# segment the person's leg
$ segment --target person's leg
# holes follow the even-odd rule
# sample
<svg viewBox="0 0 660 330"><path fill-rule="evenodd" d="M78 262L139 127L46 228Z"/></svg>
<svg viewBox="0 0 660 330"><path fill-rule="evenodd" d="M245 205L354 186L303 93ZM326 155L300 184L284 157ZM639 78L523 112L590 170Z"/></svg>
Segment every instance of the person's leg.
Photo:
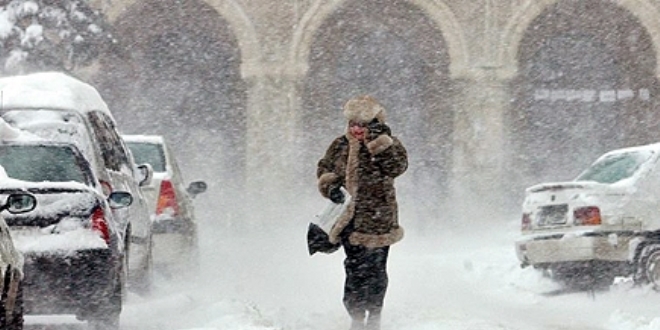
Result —
<svg viewBox="0 0 660 330"><path fill-rule="evenodd" d="M349 329L350 330L365 330L365 326L364 321L362 321L358 319L353 318L351 321L351 325Z"/></svg>
<svg viewBox="0 0 660 330"><path fill-rule="evenodd" d="M355 246L345 243L344 248L346 254L346 258L344 264L346 275L343 302L347 311L352 319L351 330L362 330L364 327L364 322L366 315L367 297L369 288L368 278L365 272L364 254L365 248L360 246Z"/></svg>
<svg viewBox="0 0 660 330"><path fill-rule="evenodd" d="M381 247L383 248L368 249L366 259L370 269L370 275L368 282L369 289L366 308L368 312L367 326L366 329L371 330L380 330L381 317L381 313L388 284L387 266L387 262L389 251L389 247Z"/></svg>
<svg viewBox="0 0 660 330"><path fill-rule="evenodd" d="M367 319L366 325L364 329L367 330L380 330L381 328L381 315L380 311L377 312L369 311L369 315Z"/></svg>

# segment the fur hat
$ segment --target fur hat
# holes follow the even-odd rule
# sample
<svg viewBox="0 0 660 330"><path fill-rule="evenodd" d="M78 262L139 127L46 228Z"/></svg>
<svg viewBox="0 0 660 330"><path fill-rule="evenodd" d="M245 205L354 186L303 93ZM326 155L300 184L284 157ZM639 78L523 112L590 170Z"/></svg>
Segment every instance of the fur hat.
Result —
<svg viewBox="0 0 660 330"><path fill-rule="evenodd" d="M376 99L368 95L361 95L353 98L346 102L343 108L344 116L350 121L369 123L375 118L381 123L385 123L385 109Z"/></svg>

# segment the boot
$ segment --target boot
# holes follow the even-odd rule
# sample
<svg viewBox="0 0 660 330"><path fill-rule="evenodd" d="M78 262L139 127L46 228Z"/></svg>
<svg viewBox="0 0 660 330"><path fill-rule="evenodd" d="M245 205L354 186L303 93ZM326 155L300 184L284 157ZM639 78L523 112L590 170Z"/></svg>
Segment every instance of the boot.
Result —
<svg viewBox="0 0 660 330"><path fill-rule="evenodd" d="M352 319L350 330L363 330L365 329L363 321L356 319Z"/></svg>
<svg viewBox="0 0 660 330"><path fill-rule="evenodd" d="M369 315L367 319L365 330L380 330L381 328L381 314L379 313L369 313Z"/></svg>

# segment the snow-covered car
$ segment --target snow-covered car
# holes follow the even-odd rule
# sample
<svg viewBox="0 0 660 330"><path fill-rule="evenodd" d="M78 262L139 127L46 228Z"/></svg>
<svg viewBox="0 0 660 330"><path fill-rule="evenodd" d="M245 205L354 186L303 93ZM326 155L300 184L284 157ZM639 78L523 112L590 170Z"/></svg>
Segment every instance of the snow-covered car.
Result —
<svg viewBox="0 0 660 330"><path fill-rule="evenodd" d="M186 186L175 156L163 137L158 135L123 135L137 162L150 164L154 172L151 184L142 187L144 194L147 198L153 221L154 245L154 259L160 266L175 265L194 265L197 261L198 256L197 245L198 241L197 232L197 226L192 199L197 195L206 191L207 186L204 181L194 181Z"/></svg>
<svg viewBox="0 0 660 330"><path fill-rule="evenodd" d="M586 277L603 284L610 283L615 276L632 276L638 282L650 282L660 288L660 207L660 143L611 151L601 156L575 179L569 182L545 183L527 188L522 208L522 235L515 243L516 253L523 266L529 265L545 270L557 280L570 283Z"/></svg>
<svg viewBox="0 0 660 330"><path fill-rule="evenodd" d="M24 273L23 286L25 314L75 314L80 320L88 320L93 329L117 329L125 292L127 261L125 253L125 236L112 210L129 207L133 199L129 192L113 191L106 199L99 182L86 159L75 146L69 143L46 141L3 141L0 145L0 165L6 178L0 181L0 197L27 191L36 198L38 206L31 212L6 215L5 219L18 250L24 256Z"/></svg>
<svg viewBox="0 0 660 330"><path fill-rule="evenodd" d="M2 95L2 106L0 116L11 125L47 140L74 143L91 165L92 170L101 184L105 195L109 196L112 191L127 191L133 196L134 201L130 207L113 210L115 217L119 222L119 231L125 233L125 239L131 243L126 245L129 256L129 286L139 292L148 291L151 285L152 243L150 214L139 185L148 183L149 167L143 166L141 171L137 171L135 164L131 163L130 151L121 138L115 121L108 107L96 89L90 85L65 74L56 72L43 72L19 76L0 78L0 91Z"/></svg>
<svg viewBox="0 0 660 330"><path fill-rule="evenodd" d="M0 324L0 329L11 330L19 330L23 329L23 263L24 265L23 257L15 246L9 229L3 217L0 217ZM0 208L0 211L6 211L12 214L17 214L32 211L36 205L36 198L32 195L28 193L9 194Z"/></svg>

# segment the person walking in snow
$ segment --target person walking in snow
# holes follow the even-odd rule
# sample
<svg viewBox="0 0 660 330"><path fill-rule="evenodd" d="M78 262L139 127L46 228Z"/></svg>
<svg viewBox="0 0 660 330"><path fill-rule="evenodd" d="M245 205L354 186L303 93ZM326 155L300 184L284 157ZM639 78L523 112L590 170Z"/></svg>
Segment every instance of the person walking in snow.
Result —
<svg viewBox="0 0 660 330"><path fill-rule="evenodd" d="M318 187L321 194L336 203L342 203L345 199L339 187L344 187L352 198L344 214L337 219L329 233L330 243L343 245L346 256L344 263L346 275L343 302L352 320L351 330L367 329L372 330L380 330L381 313L388 283L387 264L389 246L401 240L404 234L403 228L399 225L394 180L408 168L407 151L399 140L391 134L391 130L385 123L385 108L370 96L359 96L349 100L344 106L343 112L348 122L347 132L333 141L327 150L323 158L319 160L317 169Z"/></svg>

